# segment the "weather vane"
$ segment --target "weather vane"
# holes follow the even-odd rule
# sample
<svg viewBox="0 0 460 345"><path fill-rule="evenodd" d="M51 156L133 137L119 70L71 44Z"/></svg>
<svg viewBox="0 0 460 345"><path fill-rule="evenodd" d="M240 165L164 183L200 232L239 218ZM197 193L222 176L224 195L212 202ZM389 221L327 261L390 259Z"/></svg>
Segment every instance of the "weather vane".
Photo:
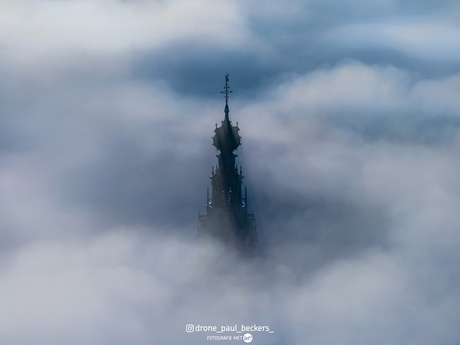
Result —
<svg viewBox="0 0 460 345"><path fill-rule="evenodd" d="M231 88L228 85L229 78L229 74L227 73L226 72L225 79L225 84L224 91L221 91L222 94L225 94L226 103L228 103L229 94L233 92L233 91L228 90Z"/></svg>

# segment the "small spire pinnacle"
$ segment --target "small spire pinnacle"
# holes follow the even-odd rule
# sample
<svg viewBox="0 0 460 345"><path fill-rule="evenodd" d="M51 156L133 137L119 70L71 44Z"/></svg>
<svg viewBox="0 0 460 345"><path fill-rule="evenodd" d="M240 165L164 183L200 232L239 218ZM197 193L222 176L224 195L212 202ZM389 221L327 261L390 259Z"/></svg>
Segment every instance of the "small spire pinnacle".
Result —
<svg viewBox="0 0 460 345"><path fill-rule="evenodd" d="M247 188L245 185L245 200L246 212L248 209L248 201L247 192Z"/></svg>

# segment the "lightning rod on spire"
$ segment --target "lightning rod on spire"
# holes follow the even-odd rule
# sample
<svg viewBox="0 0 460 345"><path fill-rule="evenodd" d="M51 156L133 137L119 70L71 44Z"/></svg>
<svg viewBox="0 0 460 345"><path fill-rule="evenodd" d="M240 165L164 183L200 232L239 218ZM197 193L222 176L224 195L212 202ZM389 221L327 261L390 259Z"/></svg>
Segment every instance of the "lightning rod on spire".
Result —
<svg viewBox="0 0 460 345"><path fill-rule="evenodd" d="M228 85L229 79L229 75L230 74L226 73L225 78L225 84L224 91L221 91L222 94L225 94L226 104L228 104L228 102L229 94L233 92L234 91L230 91L230 87Z"/></svg>

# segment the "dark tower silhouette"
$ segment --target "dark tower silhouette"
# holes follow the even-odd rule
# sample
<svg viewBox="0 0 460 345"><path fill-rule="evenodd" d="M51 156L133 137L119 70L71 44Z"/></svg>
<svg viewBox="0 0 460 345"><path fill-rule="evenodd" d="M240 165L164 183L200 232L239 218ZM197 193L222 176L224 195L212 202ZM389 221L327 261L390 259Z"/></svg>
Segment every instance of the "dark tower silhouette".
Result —
<svg viewBox="0 0 460 345"><path fill-rule="evenodd" d="M247 189L242 197L242 183L243 179L242 168L238 169L235 160L237 156L233 153L239 146L241 142L238 125L234 127L229 119L229 112L228 99L231 92L228 85L229 77L228 72L225 76L225 85L223 93L226 101L224 110L225 116L219 127L214 130L213 144L221 153L217 155L218 161L216 169L212 168L212 173L210 177L212 185L212 194L209 198L209 188L207 193L206 214L198 216L198 229L197 238L210 238L219 241L228 247L235 248L242 256L253 257L257 243L257 236L255 214L248 212L248 206Z"/></svg>

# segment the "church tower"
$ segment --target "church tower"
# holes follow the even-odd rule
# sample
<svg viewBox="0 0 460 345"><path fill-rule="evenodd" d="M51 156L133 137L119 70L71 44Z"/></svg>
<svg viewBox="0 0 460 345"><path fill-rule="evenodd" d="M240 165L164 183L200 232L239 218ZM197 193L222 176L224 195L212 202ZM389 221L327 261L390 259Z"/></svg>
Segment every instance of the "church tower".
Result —
<svg viewBox="0 0 460 345"><path fill-rule="evenodd" d="M246 187L244 191L244 198L242 194L242 184L243 178L241 165L238 172L236 161L237 155L233 153L239 146L241 142L238 125L233 127L229 117L228 97L231 92L228 85L229 77L228 72L225 76L225 85L223 93L226 101L224 110L225 116L219 127L214 130L213 145L221 152L217 155L218 161L216 169L212 168L211 178L212 190L210 198L208 189L205 215L198 214L198 231L197 235L198 239L209 238L219 241L224 245L237 250L242 256L249 257L254 256L254 252L257 245L257 236L255 214L248 212L248 200Z"/></svg>

